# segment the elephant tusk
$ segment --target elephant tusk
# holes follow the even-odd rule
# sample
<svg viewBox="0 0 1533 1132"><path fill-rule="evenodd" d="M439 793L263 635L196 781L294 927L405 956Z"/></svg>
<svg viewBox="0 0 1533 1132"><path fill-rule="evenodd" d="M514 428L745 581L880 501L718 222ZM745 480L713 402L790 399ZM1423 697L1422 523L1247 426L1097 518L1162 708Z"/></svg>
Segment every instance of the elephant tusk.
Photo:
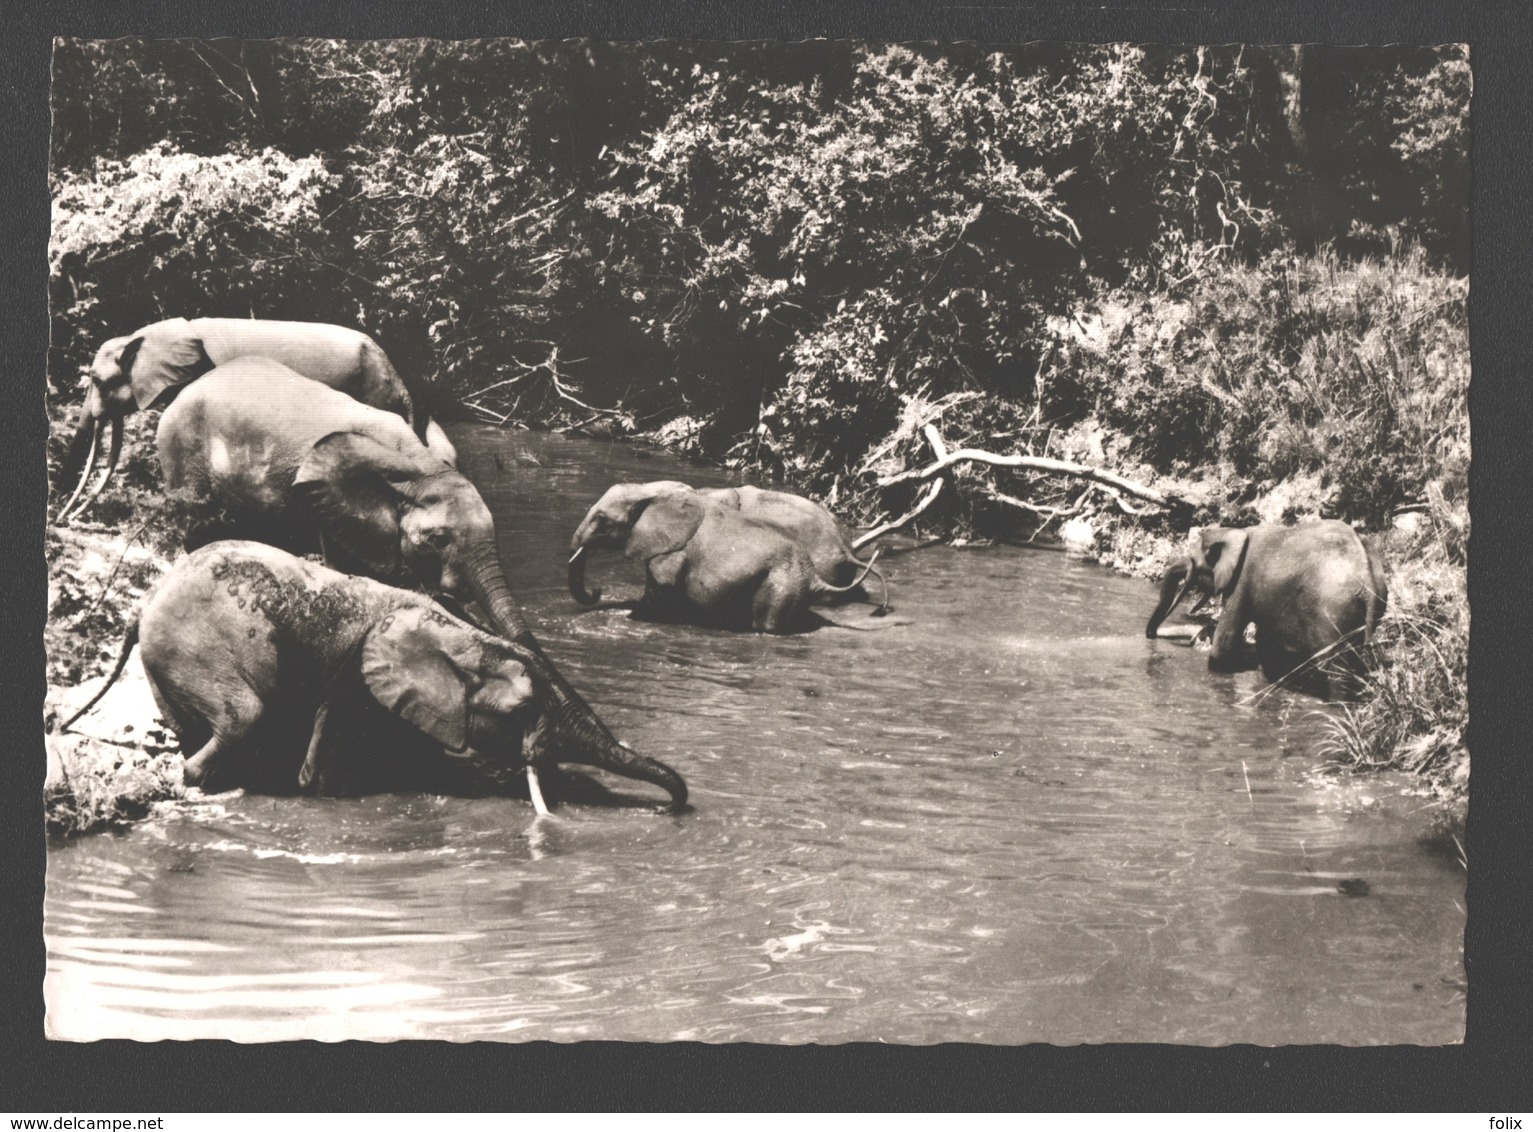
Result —
<svg viewBox="0 0 1533 1132"><path fill-rule="evenodd" d="M68 522L72 510L86 488L95 470L99 454L99 444L102 422L98 419L92 429L90 446L85 467L74 491L59 512L59 523Z"/></svg>
<svg viewBox="0 0 1533 1132"><path fill-rule="evenodd" d="M550 816L550 811L543 796L538 775L535 767L530 764L526 767L526 774L530 797L537 816L542 817Z"/></svg>
<svg viewBox="0 0 1533 1132"><path fill-rule="evenodd" d="M1186 612L1186 616L1190 618L1196 617L1211 606L1214 600L1213 594L1203 594L1197 604Z"/></svg>
<svg viewBox="0 0 1533 1132"><path fill-rule="evenodd" d="M1193 573L1189 571L1180 588L1168 611L1168 615L1179 607L1185 598L1191 586L1193 578Z"/></svg>
<svg viewBox="0 0 1533 1132"><path fill-rule="evenodd" d="M123 432L123 423L121 418L114 418L111 423L112 432L107 464L103 475L87 496L69 517L76 518L82 515L109 484L112 479L119 462L122 448Z"/></svg>

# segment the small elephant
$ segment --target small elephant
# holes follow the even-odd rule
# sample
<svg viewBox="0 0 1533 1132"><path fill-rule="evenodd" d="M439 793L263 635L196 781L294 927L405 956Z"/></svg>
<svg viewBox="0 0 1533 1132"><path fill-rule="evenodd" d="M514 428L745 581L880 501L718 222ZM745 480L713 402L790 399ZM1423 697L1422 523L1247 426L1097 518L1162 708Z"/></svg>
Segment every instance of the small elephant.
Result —
<svg viewBox="0 0 1533 1132"><path fill-rule="evenodd" d="M90 386L69 451L59 471L59 491L79 477L72 495L59 513L61 520L83 512L110 481L120 457L124 417L173 398L180 389L215 368L240 357L261 356L282 363L307 378L336 389L360 402L398 415L411 422L419 437L441 458L456 465L456 453L442 429L416 410L410 392L382 349L371 338L353 329L321 323L222 318L173 319L146 326L127 336L113 338L100 347L88 372ZM75 506L96 468L101 432L109 421L112 431L107 469L93 491Z"/></svg>
<svg viewBox="0 0 1533 1132"><path fill-rule="evenodd" d="M418 583L461 601L476 600L495 630L540 659L539 677L552 689L558 728L579 733L579 742L617 744L598 717L544 655L515 600L501 565L492 514L475 487L461 472L425 447L400 416L365 405L267 358L243 357L219 367L188 387L163 413L157 431L158 453L168 492L189 513L188 550L219 538L252 538L299 554L320 548L331 567L393 583Z"/></svg>
<svg viewBox="0 0 1533 1132"><path fill-rule="evenodd" d="M776 633L813 626L812 603L849 593L860 586L874 563L869 562L851 584L838 587L817 575L810 555L800 544L772 526L745 517L741 511L697 492L669 491L625 506L625 485L618 485L592 507L574 533L567 577L572 596L584 605L594 605L601 591L588 592L583 581L586 556L593 547L621 550L628 559L645 565L647 591L634 607L650 617L695 620Z"/></svg>
<svg viewBox="0 0 1533 1132"><path fill-rule="evenodd" d="M698 489L679 481L616 484L606 492L597 506L613 518L635 514L635 508L642 508L660 496L680 492L690 492L753 521L772 527L801 546L809 555L815 574L833 585L846 586L870 564L857 557L847 527L824 506L796 494L749 486ZM870 572L883 583L883 575L875 568ZM848 593L839 597L867 596L860 593Z"/></svg>
<svg viewBox="0 0 1533 1132"><path fill-rule="evenodd" d="M185 779L191 785L328 790L338 776L359 791L392 787L403 752L420 763L446 754L468 761L493 782L525 766L534 803L544 813L536 770L562 761L585 764L659 785L669 793L672 813L686 804L687 787L673 769L619 745L563 741L548 724L549 693L534 653L446 614L425 596L335 571L263 544L233 541L211 544L184 558L156 585L128 637L116 667L99 694L63 726L67 729L105 694L137 642L155 700L186 754Z"/></svg>
<svg viewBox="0 0 1533 1132"><path fill-rule="evenodd" d="M1206 528L1188 556L1171 567L1163 581L1159 601L1146 626L1146 637L1155 637L1163 621L1193 588L1224 600L1209 655L1210 668L1226 670L1237 666L1246 627L1255 624L1257 657L1264 675L1274 681L1285 678L1327 695L1349 688L1358 666L1357 639L1370 640L1387 602L1387 591L1382 560L1346 523L1326 519L1291 526L1265 525L1242 529Z"/></svg>

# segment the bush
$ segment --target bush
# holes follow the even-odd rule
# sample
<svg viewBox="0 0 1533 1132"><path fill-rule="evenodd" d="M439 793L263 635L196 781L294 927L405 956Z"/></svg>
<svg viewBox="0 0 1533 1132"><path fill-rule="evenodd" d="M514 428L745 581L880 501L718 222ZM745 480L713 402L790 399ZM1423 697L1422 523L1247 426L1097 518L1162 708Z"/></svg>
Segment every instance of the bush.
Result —
<svg viewBox="0 0 1533 1132"><path fill-rule="evenodd" d="M65 378L87 365L102 340L167 317L208 315L315 318L334 307L324 248L323 204L336 179L317 158L293 159L271 149L251 155L193 156L161 145L123 161L100 161L88 176L62 178L54 185L54 226L50 249L51 373L60 392L75 383Z"/></svg>
<svg viewBox="0 0 1533 1132"><path fill-rule="evenodd" d="M1105 425L1131 438L1132 449L1163 474L1183 474L1196 464L1222 481L1232 506L1283 495L1289 519L1302 514L1336 517L1381 530L1399 507L1424 505L1432 488L1458 499L1467 492L1468 422L1467 282L1431 267L1419 251L1349 263L1325 249L1314 258L1278 253L1251 267L1227 265L1186 284L1173 299L1140 294L1108 295L1089 331L1061 335L1055 370L1063 402L1092 404ZM1278 490L1302 481L1309 486L1300 494Z"/></svg>

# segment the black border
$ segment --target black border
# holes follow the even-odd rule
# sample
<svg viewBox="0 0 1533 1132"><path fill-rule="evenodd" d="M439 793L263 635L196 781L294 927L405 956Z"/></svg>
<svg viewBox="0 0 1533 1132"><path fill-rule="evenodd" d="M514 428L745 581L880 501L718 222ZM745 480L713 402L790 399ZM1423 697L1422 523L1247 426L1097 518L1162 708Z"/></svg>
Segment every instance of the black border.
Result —
<svg viewBox="0 0 1533 1132"><path fill-rule="evenodd" d="M4 963L0 971L0 1108L40 1113L313 1110L1226 1110L1527 1112L1530 1106L1529 895L1529 629L1524 552L1533 542L1527 496L1533 399L1529 229L1523 215L1533 197L1527 0L1221 0L1217 3L976 0L971 3L751 3L526 0L501 9L468 0L263 0L160 0L120 6L105 0L12 0L0 51L0 109L7 230L0 363L16 398L0 419L0 526L7 600L0 604L0 733L14 738L0 761ZM1470 42L1475 76L1472 301L1473 381L1471 739L1474 761L1470 823L1469 1034L1461 1048L1085 1046L800 1047L590 1044L300 1043L46 1043L42 1038L41 898L45 852L37 803L42 775L44 528L46 420L39 395L45 370L48 72L52 36L110 37L122 34L261 37L275 35L602 38L957 40L1134 40L1144 42Z"/></svg>

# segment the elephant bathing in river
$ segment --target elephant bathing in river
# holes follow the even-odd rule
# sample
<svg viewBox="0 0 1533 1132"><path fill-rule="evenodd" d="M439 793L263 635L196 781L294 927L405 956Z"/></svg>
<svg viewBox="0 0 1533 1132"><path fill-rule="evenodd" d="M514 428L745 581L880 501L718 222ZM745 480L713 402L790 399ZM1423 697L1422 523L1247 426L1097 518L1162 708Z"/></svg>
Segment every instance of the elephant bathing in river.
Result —
<svg viewBox="0 0 1533 1132"><path fill-rule="evenodd" d="M1162 583L1160 600L1146 627L1146 636L1154 638L1160 626L1191 589L1224 599L1209 657L1210 668L1227 670L1237 665L1247 625L1256 625L1256 654L1264 675L1274 681L1293 675L1294 682L1325 694L1339 693L1352 683L1359 661L1357 647L1371 638L1388 600L1383 564L1378 554L1345 523L1328 519L1291 526L1263 525L1245 529L1206 528L1188 556L1171 567Z"/></svg>
<svg viewBox="0 0 1533 1132"><path fill-rule="evenodd" d="M616 744L574 740L549 725L549 694L534 653L450 616L422 595L334 571L262 544L221 541L182 559L151 593L105 688L64 727L90 709L120 672L136 640L156 702L188 757L184 773L189 784L324 791L338 780L356 790L394 787L401 757L423 763L455 755L495 782L525 765L535 806L544 811L536 771L561 761L585 764L659 785L670 794L669 813L685 805L687 786L671 768Z"/></svg>
<svg viewBox="0 0 1533 1132"><path fill-rule="evenodd" d="M416 583L480 605L493 629L528 651L537 660L535 675L549 687L555 726L583 744L618 744L595 714L544 655L511 592L500 561L492 515L469 479L427 448L399 416L363 404L268 359L247 357L222 365L187 388L161 416L157 436L159 456L168 491L189 513L188 550L219 538L253 538L298 553L321 548L330 566L389 582Z"/></svg>
<svg viewBox="0 0 1533 1132"><path fill-rule="evenodd" d="M419 436L441 459L456 464L454 448L440 427L418 412L408 389L380 346L363 333L344 327L320 323L224 318L173 319L155 323L101 345L89 370L90 385L69 450L58 474L60 492L78 477L77 487L60 511L60 519L82 512L110 481L120 455L124 417L175 397L179 389L215 368L240 357L263 356L283 364L307 378L336 389L365 404L394 413L410 421ZM102 430L110 423L112 434L107 468L91 494L75 506L95 470Z"/></svg>
<svg viewBox="0 0 1533 1132"><path fill-rule="evenodd" d="M584 580L585 560L591 548L614 548L646 569L646 591L635 606L646 615L663 618L697 620L776 633L811 627L816 621L810 605L857 591L873 564L870 560L848 585L834 585L820 577L805 546L776 527L747 517L742 509L691 490L664 491L632 498L634 485L615 485L590 509L573 535L568 573L570 593L584 605L596 604L601 590L587 591Z"/></svg>
<svg viewBox="0 0 1533 1132"><path fill-rule="evenodd" d="M666 480L613 485L596 505L607 517L632 523L642 509L661 496L677 493L692 493L752 521L771 527L797 543L809 556L815 575L836 586L849 586L870 563L857 558L845 525L824 506L796 494L750 486L696 489L680 481ZM854 587L847 593L834 596L848 598L866 598L860 587ZM875 568L870 572L882 581L882 574Z"/></svg>

